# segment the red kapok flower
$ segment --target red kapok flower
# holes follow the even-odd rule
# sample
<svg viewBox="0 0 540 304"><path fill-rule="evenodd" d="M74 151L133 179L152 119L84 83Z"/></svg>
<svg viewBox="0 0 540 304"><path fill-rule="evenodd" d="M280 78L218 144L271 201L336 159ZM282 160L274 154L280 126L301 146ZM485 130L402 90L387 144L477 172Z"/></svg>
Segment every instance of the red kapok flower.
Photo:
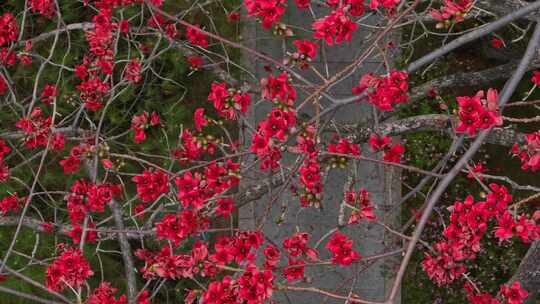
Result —
<svg viewBox="0 0 540 304"><path fill-rule="evenodd" d="M500 290L501 294L506 301L507 301L507 304L522 304L524 300L528 296L528 292L522 288L520 282L516 281L515 280L509 288L507 285L502 285L500 286Z"/></svg>
<svg viewBox="0 0 540 304"><path fill-rule="evenodd" d="M315 21L312 26L315 32L313 37L316 39L323 39L329 45L339 44L345 41L351 42L352 34L357 28L357 24L350 19L344 12L343 8L338 8L328 15Z"/></svg>
<svg viewBox="0 0 540 304"><path fill-rule="evenodd" d="M46 285L49 290L56 291L62 291L68 286L74 289L76 289L84 285L86 279L93 275L93 273L88 262L79 249L73 248L68 248L56 258L52 264L48 267L46 277Z"/></svg>
<svg viewBox="0 0 540 304"><path fill-rule="evenodd" d="M332 263L339 264L345 266L349 265L355 261L361 258L357 252L352 249L353 241L347 238L347 236L337 230L333 235L329 242L326 244L326 248L332 253Z"/></svg>

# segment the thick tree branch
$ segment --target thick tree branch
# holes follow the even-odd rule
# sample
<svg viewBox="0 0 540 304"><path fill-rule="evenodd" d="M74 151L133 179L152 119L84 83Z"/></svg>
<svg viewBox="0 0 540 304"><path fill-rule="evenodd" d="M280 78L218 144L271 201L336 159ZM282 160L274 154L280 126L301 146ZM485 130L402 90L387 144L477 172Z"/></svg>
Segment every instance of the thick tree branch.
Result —
<svg viewBox="0 0 540 304"><path fill-rule="evenodd" d="M349 134L355 142L366 142L371 134L374 133L381 135L396 136L421 131L437 131L452 132L452 122L457 122L457 117L449 115L439 114L429 114L425 115L420 115L394 121L382 123L376 127L367 127L361 124L343 125L339 125L339 131L344 134ZM487 138L488 143L505 146L509 146L524 141L524 134L520 133L508 128L494 128Z"/></svg>
<svg viewBox="0 0 540 304"><path fill-rule="evenodd" d="M528 291L529 295L525 303L530 304L535 303L537 294L540 289L540 241L534 241L531 245L525 256L521 262L516 272L512 278L511 277L510 283L515 281L519 281L522 287Z"/></svg>

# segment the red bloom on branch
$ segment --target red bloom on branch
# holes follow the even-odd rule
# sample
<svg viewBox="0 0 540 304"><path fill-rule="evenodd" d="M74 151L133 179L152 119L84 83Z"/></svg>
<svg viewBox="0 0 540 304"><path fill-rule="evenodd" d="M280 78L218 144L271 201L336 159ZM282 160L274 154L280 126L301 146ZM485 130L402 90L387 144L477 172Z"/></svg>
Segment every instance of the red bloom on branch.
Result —
<svg viewBox="0 0 540 304"><path fill-rule="evenodd" d="M309 7L311 3L310 4L311 0L295 0L295 2L296 6L300 9L305 9Z"/></svg>
<svg viewBox="0 0 540 304"><path fill-rule="evenodd" d="M531 78L531 83L532 81L535 85L540 87L540 71L535 71L534 70L533 75Z"/></svg>
<svg viewBox="0 0 540 304"><path fill-rule="evenodd" d="M526 170L530 170L535 173L540 167L540 131L537 132L526 134L525 138L526 144L521 147L517 144L513 145L511 153L519 157L522 163L521 169Z"/></svg>
<svg viewBox="0 0 540 304"><path fill-rule="evenodd" d="M250 104L251 97L248 93L244 93L238 90L232 89L233 88L228 89L225 83L218 83L214 82L211 87L211 91L208 97L208 100L213 102L214 107L218 112L219 115L227 119L236 120L236 111L240 111L242 113L246 113L247 109Z"/></svg>
<svg viewBox="0 0 540 304"><path fill-rule="evenodd" d="M501 285L500 287L500 291L502 296L507 302L507 304L522 304L527 297L528 296L528 292L522 288L521 289L521 285L519 281L514 281L510 287L506 285Z"/></svg>
<svg viewBox="0 0 540 304"><path fill-rule="evenodd" d="M302 70L308 68L310 63L317 55L318 44L307 40L294 40L292 45L296 45L297 51L289 55L289 57L283 62L286 64L290 63L298 65Z"/></svg>
<svg viewBox="0 0 540 304"><path fill-rule="evenodd" d="M350 155L355 156L359 156L360 154L360 150L359 145L350 143L349 140L345 139L346 138L341 138L337 144L329 144L328 147L328 152L332 153Z"/></svg>
<svg viewBox="0 0 540 304"><path fill-rule="evenodd" d="M266 271L261 271L251 264L246 267L246 271L238 278L238 295L242 302L251 303L263 303L271 297L273 289L273 283L274 277L271 271L265 270Z"/></svg>
<svg viewBox="0 0 540 304"><path fill-rule="evenodd" d="M160 195L168 192L169 190L168 176L164 172L160 171L150 171L145 169L141 175L138 175L132 178L132 181L137 184L136 190L139 197L144 203L152 202L156 200Z"/></svg>
<svg viewBox="0 0 540 304"><path fill-rule="evenodd" d="M329 45L339 44L345 41L351 42L352 34L357 28L357 24L350 19L344 12L343 8L338 8L328 15L315 21L312 26L315 32L313 37L316 39L322 39Z"/></svg>
<svg viewBox="0 0 540 304"><path fill-rule="evenodd" d="M167 214L161 221L156 224L156 232L158 239L165 239L173 242L177 246L186 238L197 233L202 229L206 228L209 223L207 219L191 210L185 210L180 213L174 214Z"/></svg>
<svg viewBox="0 0 540 304"><path fill-rule="evenodd" d="M424 261L422 263L422 267L430 279L434 281L440 286L452 283L457 278L465 272L465 266L459 261L461 260L454 247L451 247L447 242L440 242L435 244L434 248L439 255L433 256L430 254L426 253Z"/></svg>
<svg viewBox="0 0 540 304"><path fill-rule="evenodd" d="M283 247L288 253L292 257L299 257L304 255L310 259L310 260L315 261L318 259L318 255L316 251L312 248L307 245L309 238L309 234L304 232L298 232L291 237L283 241Z"/></svg>
<svg viewBox="0 0 540 304"><path fill-rule="evenodd" d="M465 16L472 6L472 0L443 0L441 8L437 10L433 9L430 12L431 16L436 20L440 22L437 25L438 28L449 27L451 23L458 23L464 20L464 16Z"/></svg>
<svg viewBox="0 0 540 304"><path fill-rule="evenodd" d="M194 45L204 47L202 48L206 48L208 47L208 43L206 40L206 36L200 29L197 25L192 25L187 27L186 32L186 36L190 43Z"/></svg>
<svg viewBox="0 0 540 304"><path fill-rule="evenodd" d="M8 87L6 82L3 76L0 73L0 95L4 95L7 90L8 90Z"/></svg>
<svg viewBox="0 0 540 304"><path fill-rule="evenodd" d="M380 6L384 7L386 9L395 9L397 5L402 1L400 0L371 0L370 4L370 8L372 9L376 9Z"/></svg>
<svg viewBox="0 0 540 304"><path fill-rule="evenodd" d="M9 170L10 170L8 166L4 163L4 161L0 159L0 183L3 183L7 181L9 177Z"/></svg>
<svg viewBox="0 0 540 304"><path fill-rule="evenodd" d="M41 108L34 108L30 114L28 118L20 118L14 126L22 130L25 135L25 144L28 149L34 149L41 146L47 146L48 140L51 130L52 118L51 116L43 117Z"/></svg>
<svg viewBox="0 0 540 304"><path fill-rule="evenodd" d="M74 289L76 289L84 285L86 281L93 273L88 262L79 249L74 248L70 248L62 252L47 269L46 280L46 285L49 290L56 291L62 291L68 286Z"/></svg>
<svg viewBox="0 0 540 304"><path fill-rule="evenodd" d="M364 0L326 0L327 5L328 5L335 8L346 8L348 14L352 15L353 16L360 16L364 15L365 9Z"/></svg>
<svg viewBox="0 0 540 304"><path fill-rule="evenodd" d="M347 236L337 230L333 235L329 242L326 244L326 248L332 253L332 263L339 264L345 266L349 265L355 261L360 259L361 257L357 252L352 249L353 241L347 238Z"/></svg>
<svg viewBox="0 0 540 304"><path fill-rule="evenodd" d="M30 0L29 3L30 9L31 9L33 13L39 13L43 15L48 18L52 18L56 12L55 4L55 0Z"/></svg>
<svg viewBox="0 0 540 304"><path fill-rule="evenodd" d="M388 162L399 163L401 162L402 155L405 153L405 149L400 143L396 143L389 149L385 152L383 156L383 160Z"/></svg>
<svg viewBox="0 0 540 304"><path fill-rule="evenodd" d="M304 275L305 262L302 260L297 260L289 259L288 262L288 267L284 268L283 271L283 275L287 276L287 281L290 282L296 280L303 279Z"/></svg>
<svg viewBox="0 0 540 304"><path fill-rule="evenodd" d="M491 45L493 48L498 49L504 46L504 41L498 38L494 37L491 40Z"/></svg>
<svg viewBox="0 0 540 304"><path fill-rule="evenodd" d="M142 78L141 73L141 65L138 59L132 59L127 65L125 70L124 79L135 83L139 82Z"/></svg>
<svg viewBox="0 0 540 304"><path fill-rule="evenodd" d="M231 12L227 15L227 17L228 21L231 23L235 23L239 21L240 21L241 17L240 13L235 11Z"/></svg>
<svg viewBox="0 0 540 304"><path fill-rule="evenodd" d="M117 300L114 295L117 291L117 289L112 287L109 282L102 282L99 287L94 290L92 294L88 299L86 303L89 304L126 304L127 302L125 295L121 295Z"/></svg>
<svg viewBox="0 0 540 304"><path fill-rule="evenodd" d="M134 131L134 141L138 144L146 139L146 135L145 130L153 126L158 126L161 124L159 116L156 112L148 113L146 111L139 115L134 115L131 122L131 127Z"/></svg>
<svg viewBox="0 0 540 304"><path fill-rule="evenodd" d="M0 160L3 160L5 155L9 153L11 150L11 149L6 143L4 140L0 139Z"/></svg>
<svg viewBox="0 0 540 304"><path fill-rule="evenodd" d="M375 106L384 111L393 110L393 105L407 101L409 97L408 94L409 87L407 82L408 74L403 71L391 70L388 76L380 77L376 77L371 74L364 75L360 80L358 86L352 89L352 94L360 94L367 90L368 101Z"/></svg>
<svg viewBox="0 0 540 304"><path fill-rule="evenodd" d="M109 84L97 77L85 81L78 85L76 89L80 91L80 98L84 103L86 108L92 111L96 111L102 107L101 101L109 91Z"/></svg>
<svg viewBox="0 0 540 304"><path fill-rule="evenodd" d="M261 81L262 93L262 97L268 100L288 105L292 105L297 96L296 91L292 85L292 82L287 72L283 72L276 77L269 75L268 78L263 78Z"/></svg>
<svg viewBox="0 0 540 304"><path fill-rule="evenodd" d="M10 212L16 213L22 204L24 204L24 199L20 199L17 195L16 193L11 195L6 196L0 200L0 213L1 215L5 215L9 213Z"/></svg>
<svg viewBox="0 0 540 304"><path fill-rule="evenodd" d="M9 12L5 12L0 18L0 47L4 46L4 45L17 40L19 32L17 22L13 15Z"/></svg>
<svg viewBox="0 0 540 304"><path fill-rule="evenodd" d="M49 104L58 96L58 90L56 86L55 85L47 84L44 88L41 94L41 98L42 102L48 105Z"/></svg>
<svg viewBox="0 0 540 304"><path fill-rule="evenodd" d="M391 138L387 136L379 136L378 134L372 133L374 134L371 134L369 139L368 142L374 152L377 152L386 148L390 145L391 141Z"/></svg>
<svg viewBox="0 0 540 304"><path fill-rule="evenodd" d="M199 70L199 69L203 63L203 61L201 57L197 56L193 55L195 56L191 56L187 57L187 60L190 65L190 68L195 71Z"/></svg>
<svg viewBox="0 0 540 304"><path fill-rule="evenodd" d="M207 125L208 125L208 120L205 118L204 113L204 108L197 108L194 113L194 121L197 131L201 132L203 127Z"/></svg>
<svg viewBox="0 0 540 304"><path fill-rule="evenodd" d="M486 130L494 126L498 126L502 125L502 118L500 115L498 107L498 96L497 91L493 89L489 89L486 98L484 98L484 91L480 91L474 96L461 96L456 98L459 105L459 112L460 122L455 131L458 133L462 133L467 132L470 136L475 135L478 129Z"/></svg>
<svg viewBox="0 0 540 304"><path fill-rule="evenodd" d="M263 20L261 21L263 28L270 28L273 23L279 22L280 17L285 11L285 6L286 0L244 0L244 5L246 8L249 16L255 16Z"/></svg>
<svg viewBox="0 0 540 304"><path fill-rule="evenodd" d="M374 208L373 203L371 200L369 192L364 189L362 189L357 193L353 191L349 191L345 193L345 200L350 207L354 209L349 218L348 224L353 224L358 223L361 219L365 219L368 221L372 221L376 219L374 212Z"/></svg>

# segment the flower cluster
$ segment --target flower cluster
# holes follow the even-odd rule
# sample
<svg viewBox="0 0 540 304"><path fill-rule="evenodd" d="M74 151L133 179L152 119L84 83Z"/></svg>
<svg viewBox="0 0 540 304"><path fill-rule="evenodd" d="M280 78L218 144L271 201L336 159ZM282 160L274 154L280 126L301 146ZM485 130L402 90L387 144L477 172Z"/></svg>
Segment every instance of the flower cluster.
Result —
<svg viewBox="0 0 540 304"><path fill-rule="evenodd" d="M216 146L216 139L212 135L196 134L195 135L188 129L184 129L180 137L181 141L180 147L173 152L175 158L178 159L181 164L183 164L189 161L199 159L203 153L207 153L211 155L215 154ZM196 123L203 123L200 120Z"/></svg>
<svg viewBox="0 0 540 304"><path fill-rule="evenodd" d="M526 134L525 138L526 142L521 148L518 144L514 144L511 150L512 154L520 159L522 164L521 168L524 170L530 170L535 173L540 167L540 131L537 132Z"/></svg>
<svg viewBox="0 0 540 304"><path fill-rule="evenodd" d="M393 104L399 104L408 100L408 92L409 88L407 80L409 75L404 71L392 70L387 76L381 77L377 77L372 74L367 74L362 77L359 82L359 85L352 89L352 94L360 94L367 90L368 101L375 106L384 111L393 110Z"/></svg>
<svg viewBox="0 0 540 304"><path fill-rule="evenodd" d="M200 213L197 213L191 210L185 210L176 214L166 214L163 219L155 225L156 227L156 232L158 239L162 239L172 241L177 246L185 239L190 236L196 234L201 230L207 228L209 224L209 220Z"/></svg>
<svg viewBox="0 0 540 304"><path fill-rule="evenodd" d="M46 278L46 285L49 290L54 291L61 291L68 286L73 289L77 289L85 284L87 278L93 275L93 273L88 262L79 249L73 248L67 248L59 255L47 269Z"/></svg>
<svg viewBox="0 0 540 304"><path fill-rule="evenodd" d="M321 179L321 170L319 162L315 157L310 159L306 159L302 165L299 169L300 177L300 181L303 186L303 192L300 197L300 202L302 207L307 207L311 206L320 207L322 197L321 196L322 191L323 187Z"/></svg>
<svg viewBox="0 0 540 304"><path fill-rule="evenodd" d="M105 211L104 207L112 200L114 195L121 195L121 186L106 183L102 184L95 184L82 179L74 182L71 188L70 193L66 195L65 199L67 203L68 214L73 224L81 224L88 212L97 212L102 213Z"/></svg>
<svg viewBox="0 0 540 304"><path fill-rule="evenodd" d="M307 245L309 241L309 234L304 232L299 232L288 238L283 241L283 247L291 257L298 258L304 256L313 261L318 261L318 254L316 250L312 248Z"/></svg>
<svg viewBox="0 0 540 304"><path fill-rule="evenodd" d="M29 6L32 12L41 14L48 18L52 18L56 12L55 4L55 0L30 0L29 2Z"/></svg>
<svg viewBox="0 0 540 304"><path fill-rule="evenodd" d="M405 147L400 144L399 142L391 145L391 138L387 136L382 137L376 134L371 134L371 135L368 141L371 147L374 152L384 151L383 160L389 162L397 163L401 162L401 158L405 152Z"/></svg>
<svg viewBox="0 0 540 304"><path fill-rule="evenodd" d="M249 94L241 92L240 90L236 90L232 88L227 88L226 83L218 83L214 82L211 87L211 91L208 97L208 100L213 102L214 108L218 111L218 115L219 115L227 119L234 120L236 119L236 111L240 111L242 113L246 113L247 109L250 104L250 100L251 98Z"/></svg>
<svg viewBox="0 0 540 304"><path fill-rule="evenodd" d="M4 159L5 155L9 153L11 149L6 143L4 140L0 139L0 183L2 183L8 180L9 174L9 168L6 163L5 165Z"/></svg>
<svg viewBox="0 0 540 304"><path fill-rule="evenodd" d="M540 71L535 71L534 70L533 75L531 78L531 82L538 87L540 87Z"/></svg>
<svg viewBox="0 0 540 304"><path fill-rule="evenodd" d="M296 6L300 9L307 9L311 4L311 0L295 0L295 2Z"/></svg>
<svg viewBox="0 0 540 304"><path fill-rule="evenodd" d="M269 75L268 78L263 78L261 81L262 93L262 97L268 100L276 103L281 104L292 106L293 102L297 97L296 89L292 86L292 82L287 72L283 72L276 77Z"/></svg>
<svg viewBox="0 0 540 304"><path fill-rule="evenodd" d="M311 61L316 58L317 54L318 44L307 40L300 40L298 39L293 41L293 45L297 48L296 52L289 54L289 56L284 63L287 64L292 63L290 64L297 65L300 69L304 69L308 68Z"/></svg>
<svg viewBox="0 0 540 304"><path fill-rule="evenodd" d="M144 203L154 202L159 196L168 192L169 190L169 179L166 173L159 170L153 171L147 170L145 169L141 174L133 177L132 180L136 185L136 190L139 197Z"/></svg>
<svg viewBox="0 0 540 304"><path fill-rule="evenodd" d="M253 231L242 231L237 233L232 237L220 237L214 245L215 253L210 256L209 260L218 265L223 265L228 264L234 261L239 264L245 261L253 262L256 257L254 252L263 244L263 238L260 232Z"/></svg>
<svg viewBox="0 0 540 304"><path fill-rule="evenodd" d="M261 19L262 26L267 29L271 27L275 23L279 22L280 17L285 11L285 6L286 0L247 0L243 1L248 13L248 16L255 16Z"/></svg>
<svg viewBox="0 0 540 304"><path fill-rule="evenodd" d="M271 271L266 270L264 271L259 270L255 265L251 264L246 267L246 271L239 277L236 280L229 276L225 276L221 281L214 281L209 283L208 288L202 295L202 302L206 304L224 304L247 303L264 303L269 299L272 294L274 277Z"/></svg>
<svg viewBox="0 0 540 304"><path fill-rule="evenodd" d="M9 213L10 212L17 212L21 205L23 205L25 201L25 198L19 198L17 194L18 193L15 193L10 195L6 196L0 200L0 215L5 215Z"/></svg>
<svg viewBox="0 0 540 304"><path fill-rule="evenodd" d="M80 92L80 99L84 102L85 108L86 108L92 111L96 111L103 107L101 100L106 96L109 91L110 87L108 83L104 82L101 78L97 77L87 79L77 86L77 88Z"/></svg>
<svg viewBox="0 0 540 304"><path fill-rule="evenodd" d="M5 81L3 76L1 74L0 76L0 95L4 95L5 93L8 89L8 87L6 81Z"/></svg>
<svg viewBox="0 0 540 304"><path fill-rule="evenodd" d="M345 13L344 8L338 8L330 13L330 14L315 21L312 25L313 30L315 31L314 36L315 39L322 39L329 45L339 44L345 41L351 42L352 34L357 28L357 24L350 19Z"/></svg>
<svg viewBox="0 0 540 304"><path fill-rule="evenodd" d="M505 285L501 285L499 292L503 301L502 302L494 298L491 294L487 293L476 292L475 288L471 283L467 282L464 286L467 296L467 298L471 304L502 304L500 303L509 304L523 304L525 299L528 295L527 291L521 288L521 285L519 281L515 281L509 286Z"/></svg>
<svg viewBox="0 0 540 304"><path fill-rule="evenodd" d="M5 12L0 18L0 47L4 47L7 43L8 44L17 40L19 32L17 22L14 16L9 12Z"/></svg>
<svg viewBox="0 0 540 304"><path fill-rule="evenodd" d="M208 47L208 43L206 40L206 35L200 30L198 26L192 25L194 26L188 26L186 30L186 36L190 43L197 46L202 46L200 47L206 48Z"/></svg>
<svg viewBox="0 0 540 304"><path fill-rule="evenodd" d="M487 196L485 201L474 202L473 197L469 195L463 202L457 201L450 208L450 222L443 232L445 239L434 246L437 255L426 254L422 266L430 278L440 285L450 284L466 271L464 262L476 259L481 249L480 242L488 229L490 220L495 219L497 223L493 234L502 241L518 235L524 242L530 242L539 238L539 232L538 227L533 220L529 220L522 214L517 222L508 211L508 203L513 199L505 187L490 183L489 187L491 191Z"/></svg>
<svg viewBox="0 0 540 304"><path fill-rule="evenodd" d="M105 211L104 207L114 198L112 197L121 195L121 186L106 183L98 185L81 179L76 181L71 188L70 193L65 196L67 203L68 214L73 226L71 231L69 233L75 244L79 243L81 240L83 230L82 225L87 215L91 212L103 213ZM93 242L97 236L96 231L89 231L86 236L89 242ZM90 219L87 226L89 228L93 228L94 226Z"/></svg>
<svg viewBox="0 0 540 304"><path fill-rule="evenodd" d="M68 175L67 174L75 172L79 169L80 164L83 158L90 158L95 152L95 147L90 145L86 143L82 143L73 147L70 151L69 155L58 163L63 167L64 174Z"/></svg>
<svg viewBox="0 0 540 304"><path fill-rule="evenodd" d="M117 289L112 287L109 282L102 282L93 292L90 296L85 303L90 304L126 304L127 302L125 295L121 295L118 299L113 294L117 292Z"/></svg>
<svg viewBox="0 0 540 304"><path fill-rule="evenodd" d="M194 71L198 71L201 67L203 63L203 59L201 57L194 55L192 56L188 56L186 59L187 61L190 65L190 69Z"/></svg>
<svg viewBox="0 0 540 304"><path fill-rule="evenodd" d="M200 273L204 274L207 269L210 265L204 262L208 254L208 250L206 245L199 241L196 241L191 251L191 254L179 254L175 255L171 250L170 246L166 245L163 246L160 252L151 252L146 250L140 249L134 253L137 257L145 262L144 267L140 269L146 279L157 277L171 279L175 279L193 277L195 274Z"/></svg>
<svg viewBox="0 0 540 304"><path fill-rule="evenodd" d="M329 162L331 163L332 167L338 167L345 168L348 163L348 159L347 159L346 155L355 156L360 156L360 149L358 145L351 143L348 139L344 138L340 138L336 144L329 144L327 148L328 153L331 155Z"/></svg>
<svg viewBox="0 0 540 304"><path fill-rule="evenodd" d="M330 6L330 7L346 9L347 13L348 13L352 16L360 16L364 15L365 11L365 9L364 0L326 0L326 4Z"/></svg>
<svg viewBox="0 0 540 304"><path fill-rule="evenodd" d="M353 224L357 223L361 220L364 219L368 221L372 221L376 219L374 212L374 207L370 195L368 191L361 188L359 192L351 191L347 191L345 194L345 201L349 207L353 209L348 221L348 224Z"/></svg>
<svg viewBox="0 0 540 304"><path fill-rule="evenodd" d="M166 35L171 39L177 38L179 35L178 30L176 26L176 24L170 22L160 14L157 13L152 15L152 16L148 21L148 27L153 28L161 31L163 29Z"/></svg>
<svg viewBox="0 0 540 304"><path fill-rule="evenodd" d="M198 173L186 172L183 176L175 178L175 183L178 188L178 199L184 208L191 207L198 210L206 206L207 202L220 195L238 184L239 180L237 176L239 171L239 164L229 160L224 163L213 162L204 168L203 174ZM224 201L220 201L222 205Z"/></svg>
<svg viewBox="0 0 540 304"><path fill-rule="evenodd" d="M132 59L126 66L124 77L125 80L130 81L136 83L142 80L141 72L141 64L138 59Z"/></svg>
<svg viewBox="0 0 540 304"><path fill-rule="evenodd" d="M54 86L56 85L46 84L42 91L41 96L41 100L44 104L48 105L54 101L55 97L59 96L58 95L58 90L56 86Z"/></svg>
<svg viewBox="0 0 540 304"><path fill-rule="evenodd" d="M461 96L456 98L459 106L459 114L460 122L455 131L458 133L462 133L466 132L472 136L480 129L484 130L496 126L502 125L502 117L500 116L498 104L498 95L497 91L493 89L489 89L486 98L484 98L484 91L480 91L474 96Z"/></svg>
<svg viewBox="0 0 540 304"><path fill-rule="evenodd" d="M442 6L437 10L433 8L430 12L431 16L440 23L436 24L438 28L448 28L452 24L458 23L464 20L465 15L466 15L472 6L473 2L472 0L443 0Z"/></svg>
<svg viewBox="0 0 540 304"><path fill-rule="evenodd" d="M56 150L63 150L65 141L64 135L61 133L57 133L51 134L52 118L51 116L44 117L41 108L38 107L33 109L28 118L22 118L14 125L18 128L22 130L25 135L25 139L24 139L26 147L30 149L34 149L41 146L46 147L48 144L49 136L52 136L51 141L51 147Z"/></svg>
<svg viewBox="0 0 540 304"><path fill-rule="evenodd" d="M360 259L361 257L357 252L353 250L353 241L349 239L346 235L338 231L333 234L333 235L329 242L326 244L326 248L332 253L332 257L331 261L335 264L339 264L343 266L347 266L356 261Z"/></svg>
<svg viewBox="0 0 540 304"><path fill-rule="evenodd" d="M145 130L153 126L157 126L161 125L160 118L156 112L148 113L146 111L139 115L133 115L131 123L131 128L134 132L134 141L138 144L146 139L146 135Z"/></svg>
<svg viewBox="0 0 540 304"><path fill-rule="evenodd" d="M527 297L529 293L525 290L521 288L521 286L520 282L516 281L515 280L510 287L506 285L502 285L500 286L500 290L502 297L506 300L507 304L522 304Z"/></svg>
<svg viewBox="0 0 540 304"><path fill-rule="evenodd" d="M371 0L370 5L369 5L371 9L376 9L380 6L381 6L388 10L394 10L396 7L401 1L402 0Z"/></svg>
<svg viewBox="0 0 540 304"><path fill-rule="evenodd" d="M250 147L250 151L256 154L261 160L261 169L266 170L269 168L274 169L278 168L281 157L281 152L276 142L284 142L288 133L296 123L296 118L294 110L282 110L278 108L274 108L268 115L266 119L262 120L259 124L256 132L253 136L252 143Z"/></svg>

